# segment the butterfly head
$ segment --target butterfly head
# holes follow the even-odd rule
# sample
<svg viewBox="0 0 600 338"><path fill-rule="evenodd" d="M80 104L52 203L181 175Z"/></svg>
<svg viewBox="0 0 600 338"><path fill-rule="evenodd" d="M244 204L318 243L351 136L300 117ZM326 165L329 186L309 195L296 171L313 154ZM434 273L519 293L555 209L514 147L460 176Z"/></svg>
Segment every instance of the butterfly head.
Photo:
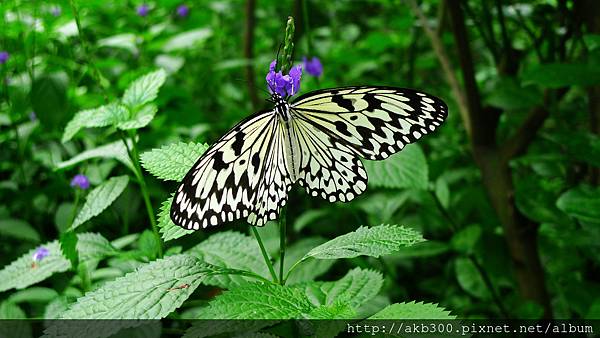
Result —
<svg viewBox="0 0 600 338"><path fill-rule="evenodd" d="M274 108L278 115L286 122L289 118L289 105L287 101L279 94L275 92L271 94L271 99L270 101L274 104Z"/></svg>

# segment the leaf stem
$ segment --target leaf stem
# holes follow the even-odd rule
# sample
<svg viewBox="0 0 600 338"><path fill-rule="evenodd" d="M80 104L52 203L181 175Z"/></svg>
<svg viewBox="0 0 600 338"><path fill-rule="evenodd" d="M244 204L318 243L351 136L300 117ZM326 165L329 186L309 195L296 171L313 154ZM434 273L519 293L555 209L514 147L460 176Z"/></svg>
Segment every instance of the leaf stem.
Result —
<svg viewBox="0 0 600 338"><path fill-rule="evenodd" d="M250 225L250 227L258 243L261 250L262 255L268 268L273 279L273 282L277 282L278 279L274 269L273 265L269 256L265 248L259 233L258 232L255 226Z"/></svg>
<svg viewBox="0 0 600 338"><path fill-rule="evenodd" d="M280 237L280 254L279 277L279 282L282 286L285 284L284 273L284 263L286 248L286 214L287 206L283 206L280 215L279 219Z"/></svg>
<svg viewBox="0 0 600 338"><path fill-rule="evenodd" d="M129 157L133 163L134 167L134 172L139 184L145 206L151 225L152 230L158 244L158 257L163 258L163 244L158 229L153 208L150 199L146 184L144 179L139 161L139 153L137 147L137 143L135 139L135 134L130 133L129 138L132 144L131 148L129 147L125 133L121 131L120 135L126 147Z"/></svg>

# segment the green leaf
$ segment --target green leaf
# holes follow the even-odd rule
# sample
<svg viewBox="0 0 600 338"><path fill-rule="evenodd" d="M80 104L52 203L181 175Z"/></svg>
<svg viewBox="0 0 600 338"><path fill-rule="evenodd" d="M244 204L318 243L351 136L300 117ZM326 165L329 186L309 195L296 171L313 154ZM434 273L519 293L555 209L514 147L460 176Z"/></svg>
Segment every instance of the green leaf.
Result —
<svg viewBox="0 0 600 338"><path fill-rule="evenodd" d="M475 297L482 299L490 299L490 294L486 286L484 281L478 271L476 267L472 261L466 258L457 258L455 261L455 271L457 280L460 286L467 292Z"/></svg>
<svg viewBox="0 0 600 338"><path fill-rule="evenodd" d="M100 47L108 47L119 48L127 50L132 53L134 53L137 51L136 42L136 35L132 33L123 33L104 38L99 40L95 43Z"/></svg>
<svg viewBox="0 0 600 338"><path fill-rule="evenodd" d="M13 237L13 238L32 242L40 242L40 237L37 231L28 223L22 220L16 219L2 219L0 222L0 233L2 236Z"/></svg>
<svg viewBox="0 0 600 338"><path fill-rule="evenodd" d="M125 175L121 176L113 177L92 190L88 195L85 203L74 221L71 230L76 228L90 219L98 215L112 204L117 197L123 192L127 185L129 180L128 176Z"/></svg>
<svg viewBox="0 0 600 338"><path fill-rule="evenodd" d="M67 90L68 86L68 78L65 72L57 72L55 73L42 75L36 78L31 85L30 100L33 109L43 125L47 128L56 128L64 123L63 118L68 106Z"/></svg>
<svg viewBox="0 0 600 338"><path fill-rule="evenodd" d="M160 243L159 243L151 230L145 230L141 235L138 242L139 248L146 256L152 260L156 258L160 247Z"/></svg>
<svg viewBox="0 0 600 338"><path fill-rule="evenodd" d="M548 88L558 88L578 85L583 86L595 85L600 83L600 68L593 64L583 63L573 63L569 64L563 63L550 63L548 64L540 64L533 67L524 72L522 76L524 84L533 83Z"/></svg>
<svg viewBox="0 0 600 338"><path fill-rule="evenodd" d="M16 319L23 319L27 318L25 312L16 304L9 301L4 301L0 303L0 320L4 320L0 326L0 337L5 337L26 338L33 337L32 333L31 324L24 320L13 320Z"/></svg>
<svg viewBox="0 0 600 338"><path fill-rule="evenodd" d="M356 202L359 208L369 214L369 219L373 221L374 224L391 221L396 212L403 206L411 194L407 191L397 192L399 191L385 191L367 195Z"/></svg>
<svg viewBox="0 0 600 338"><path fill-rule="evenodd" d="M383 278L380 272L358 268L355 268L347 273L342 279L334 282L325 282L307 285L305 289L306 294L313 304L318 305L331 305L338 301L344 302L350 304L353 308L357 308L364 304L376 296L383 284Z"/></svg>
<svg viewBox="0 0 600 338"><path fill-rule="evenodd" d="M314 308L300 289L285 287L280 285L268 283L247 283L224 292L211 301L208 307L201 314L199 319L282 319L301 318L303 314L308 313Z"/></svg>
<svg viewBox="0 0 600 338"><path fill-rule="evenodd" d="M99 234L95 233L82 233L77 235L77 250L81 261L85 261L101 259L107 257L114 255L118 253L118 251L106 238Z"/></svg>
<svg viewBox="0 0 600 338"><path fill-rule="evenodd" d="M152 101L157 97L159 89L164 83L166 79L166 72L162 69L149 73L139 78L129 85L122 98L122 102L131 109L133 109Z"/></svg>
<svg viewBox="0 0 600 338"><path fill-rule="evenodd" d="M556 203L557 207L564 212L573 217L582 221L593 223L600 223L600 188L597 188L585 185L581 185L569 190L560 196Z"/></svg>
<svg viewBox="0 0 600 338"><path fill-rule="evenodd" d="M77 249L77 235L72 231L67 231L61 235L59 240L60 246L64 256L71 262L71 266L77 266L79 259Z"/></svg>
<svg viewBox="0 0 600 338"><path fill-rule="evenodd" d="M160 319L165 317L183 303L194 291L206 276L218 270L189 255L174 255L144 265L139 269L113 281L106 283L97 290L87 293L62 315L62 319Z"/></svg>
<svg viewBox="0 0 600 338"><path fill-rule="evenodd" d="M67 125L62 138L63 143L68 141L80 130L84 128L103 127L115 124L120 121L126 120L128 115L128 111L126 107L117 103L112 103L97 108L84 110L77 112Z"/></svg>
<svg viewBox="0 0 600 338"><path fill-rule="evenodd" d="M144 168L153 175L161 179L179 181L183 179L186 174L191 168L202 154L208 149L208 145L199 143L186 143L180 142L167 145L141 154L141 161Z"/></svg>
<svg viewBox="0 0 600 338"><path fill-rule="evenodd" d="M538 87L530 86L525 88L514 78L506 77L508 78L500 78L494 83L486 100L489 105L505 110L513 110L530 108L542 103L542 94Z"/></svg>
<svg viewBox="0 0 600 338"><path fill-rule="evenodd" d="M421 302L417 303L415 301L407 303L396 303L388 306L368 319L385 319L389 320L398 319L453 319L457 317L450 314L450 311L448 311L434 303L425 303Z"/></svg>
<svg viewBox="0 0 600 338"><path fill-rule="evenodd" d="M163 51L168 52L179 50L192 48L197 44L202 42L208 38L213 35L212 29L208 28L200 28L197 29L180 33L170 38L164 45L162 49Z"/></svg>
<svg viewBox="0 0 600 338"><path fill-rule="evenodd" d="M265 277L267 274L267 268L261 254L260 249L256 241L251 237L238 232L228 231L214 234L204 241L189 250L188 254L197 256L203 261L216 266L233 269L251 271ZM205 281L206 284L220 286L226 288L230 288L234 286L246 284L248 280L254 280L236 275L218 275L209 277Z"/></svg>
<svg viewBox="0 0 600 338"><path fill-rule="evenodd" d="M13 288L22 289L39 282L49 277L54 273L66 271L70 268L70 262L63 256L57 240L40 246L48 249L49 255L38 262L34 262L32 257L37 249L33 249L13 262L9 265L0 270L0 291L8 290Z"/></svg>
<svg viewBox="0 0 600 338"><path fill-rule="evenodd" d="M161 206L157 217L159 230L161 234L162 238L165 242L171 240L179 238L194 232L194 230L188 230L174 224L170 217L170 210L174 194L171 194L167 200L163 202Z"/></svg>
<svg viewBox="0 0 600 338"><path fill-rule="evenodd" d="M3 301L0 305L0 319L23 319L27 318L25 312L16 304L9 301ZM9 337L13 335L3 335L7 332L2 332L3 333L2 337ZM4 325L1 326L0 329L4 329Z"/></svg>
<svg viewBox="0 0 600 338"><path fill-rule="evenodd" d="M294 231L299 232L304 228L309 225L313 223L318 219L324 218L330 212L325 209L312 209L303 212L296 218L293 227Z"/></svg>
<svg viewBox="0 0 600 338"><path fill-rule="evenodd" d="M460 230L453 235L451 242L453 248L459 252L466 253L473 253L474 249L482 234L482 230L480 226L475 224L476 225L470 225Z"/></svg>
<svg viewBox="0 0 600 338"><path fill-rule="evenodd" d="M424 190L428 188L428 167L424 153L418 145L411 144L406 146L403 150L384 161L364 161L364 165L368 173L369 179L369 185L374 187L395 188L412 188Z"/></svg>
<svg viewBox="0 0 600 338"><path fill-rule="evenodd" d="M93 149L87 150L75 156L69 160L61 162L56 165L56 169L64 169L75 165L83 161L94 158L109 158L118 160L124 164L133 171L133 164L129 158L125 144L121 141L117 141ZM132 142L128 141L130 147Z"/></svg>
<svg viewBox="0 0 600 338"><path fill-rule="evenodd" d="M158 109L155 105L149 104L142 107L134 113L133 113L131 117L125 120L116 123L117 128L124 130L137 129L142 128L148 125L154 118Z"/></svg>
<svg viewBox="0 0 600 338"><path fill-rule="evenodd" d="M31 287L14 293L9 296L8 301L15 303L47 303L59 296L56 290L44 287Z"/></svg>
<svg viewBox="0 0 600 338"><path fill-rule="evenodd" d="M355 318L356 312L352 306L348 303L340 301L336 301L333 305L322 305L316 308L307 314L307 318L312 319L324 320L345 319L350 319ZM317 323L317 327L319 327L323 323ZM323 334L320 334L316 336L323 336Z"/></svg>
<svg viewBox="0 0 600 338"><path fill-rule="evenodd" d="M310 260L298 266L288 278L286 281L287 286L313 280L317 277L328 271L329 269L335 262L331 260ZM286 253L284 264L284 271L288 271L292 264L300 259L305 255L313 248L325 242L323 238L314 237L312 238L305 238L298 241L288 247ZM275 270L279 272L280 259L278 259L275 264Z"/></svg>
<svg viewBox="0 0 600 338"><path fill-rule="evenodd" d="M357 257L362 255L376 257L392 253L404 247L410 246L416 243L424 241L420 233L414 230L400 226L392 225L382 225L369 228L360 226L356 231L340 236L321 245L313 249L301 259L303 260L311 257L319 259L327 259L350 258Z"/></svg>

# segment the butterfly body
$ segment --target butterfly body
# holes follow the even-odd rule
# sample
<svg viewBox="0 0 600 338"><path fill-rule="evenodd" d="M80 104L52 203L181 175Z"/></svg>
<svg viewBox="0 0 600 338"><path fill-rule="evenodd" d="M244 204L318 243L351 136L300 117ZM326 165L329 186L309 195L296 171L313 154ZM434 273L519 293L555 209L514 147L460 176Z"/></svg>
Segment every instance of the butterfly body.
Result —
<svg viewBox="0 0 600 338"><path fill-rule="evenodd" d="M399 151L406 145L435 130L447 117L447 107L443 101L431 95L404 88L368 86L321 90L305 94L290 103L275 92L272 96L273 109L255 113L239 123L210 147L198 160L182 181L174 197L171 209L171 217L174 223L188 229L199 229L243 218L253 225L260 225L277 218L280 209L287 201L287 193L295 182L304 187L311 196L319 196L331 202L352 200L367 188L367 174L359 158L382 160Z"/></svg>

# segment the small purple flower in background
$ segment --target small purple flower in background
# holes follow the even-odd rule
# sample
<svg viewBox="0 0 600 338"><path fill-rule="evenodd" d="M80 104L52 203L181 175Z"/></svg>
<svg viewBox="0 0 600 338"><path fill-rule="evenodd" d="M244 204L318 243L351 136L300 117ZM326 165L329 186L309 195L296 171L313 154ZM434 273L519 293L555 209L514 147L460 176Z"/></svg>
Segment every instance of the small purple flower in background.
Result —
<svg viewBox="0 0 600 338"><path fill-rule="evenodd" d="M78 174L73 177L73 178L70 183L71 187L77 187L84 190L88 189L90 187L90 183L88 178L84 175L82 174Z"/></svg>
<svg viewBox="0 0 600 338"><path fill-rule="evenodd" d="M57 17L61 15L62 11L61 7L59 6L54 6L50 9L50 13L55 17Z"/></svg>
<svg viewBox="0 0 600 338"><path fill-rule="evenodd" d="M4 64L9 58L9 53L6 51L0 51L0 64Z"/></svg>
<svg viewBox="0 0 600 338"><path fill-rule="evenodd" d="M187 5L183 4L177 7L176 12L178 16L183 18L188 16L189 14L189 8Z"/></svg>
<svg viewBox="0 0 600 338"><path fill-rule="evenodd" d="M313 76L318 77L322 74L323 70L323 67L318 57L313 57L309 60L305 57L303 57L303 60L304 68L308 74Z"/></svg>
<svg viewBox="0 0 600 338"><path fill-rule="evenodd" d="M35 112L33 111L31 111L29 115L30 122L31 120L32 122L37 120L37 116Z"/></svg>
<svg viewBox="0 0 600 338"><path fill-rule="evenodd" d="M33 261L35 262L39 262L41 261L50 254L48 249L44 247L38 247L32 256Z"/></svg>
<svg viewBox="0 0 600 338"><path fill-rule="evenodd" d="M147 4L143 4L139 6L138 6L137 10L137 14L142 17L146 17L150 10L150 8Z"/></svg>
<svg viewBox="0 0 600 338"><path fill-rule="evenodd" d="M300 87L300 82L302 74L302 67L299 65L295 66L290 70L288 75L283 75L281 71L277 72L275 71L276 65L276 59L270 65L269 71L266 77L268 88L271 93L275 92L285 98L295 95L299 91Z"/></svg>

